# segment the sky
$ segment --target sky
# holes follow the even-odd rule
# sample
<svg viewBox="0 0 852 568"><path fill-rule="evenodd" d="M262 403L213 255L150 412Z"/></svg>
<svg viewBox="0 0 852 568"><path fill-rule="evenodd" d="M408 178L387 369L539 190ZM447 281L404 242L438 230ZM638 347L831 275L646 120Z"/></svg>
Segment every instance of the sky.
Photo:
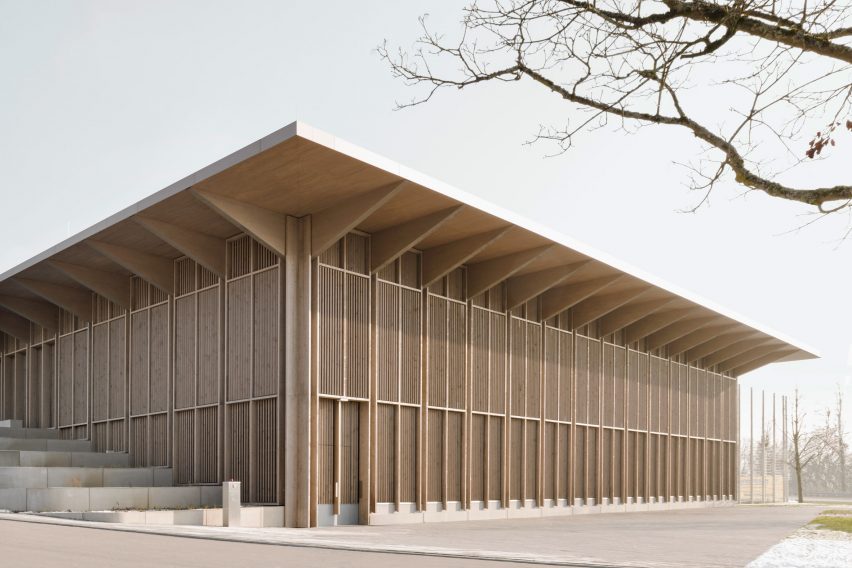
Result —
<svg viewBox="0 0 852 568"><path fill-rule="evenodd" d="M700 149L686 134L646 127L634 134L605 128L583 136L568 153L551 158L552 148L525 144L543 125L561 125L577 113L564 102L525 82L442 93L427 104L395 111L395 104L416 94L394 79L375 51L382 40L409 48L419 33L418 16L428 13L431 27L448 32L458 30L463 2L449 0L284 2L276 1L14 1L0 1L0 273L128 205L297 119L505 207L815 348L822 359L771 365L742 377L742 387L790 395L799 387L814 422L819 409L831 404L838 385L847 394L847 410L852 410L851 243L842 240L850 219L839 216L799 229L810 218L806 207L743 191L730 181L715 190L709 205L685 214L700 198L688 189L682 165ZM834 183L846 182L852 137L818 173ZM692 96L706 110L717 104L711 91Z"/></svg>

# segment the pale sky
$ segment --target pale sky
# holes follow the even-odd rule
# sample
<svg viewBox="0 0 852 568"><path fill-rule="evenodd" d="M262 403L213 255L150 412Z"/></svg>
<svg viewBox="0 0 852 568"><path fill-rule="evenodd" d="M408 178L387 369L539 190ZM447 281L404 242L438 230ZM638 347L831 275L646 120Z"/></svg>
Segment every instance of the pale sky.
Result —
<svg viewBox="0 0 852 568"><path fill-rule="evenodd" d="M576 114L567 104L528 84L494 85L468 91L443 93L427 105L394 112L394 103L415 95L392 77L374 51L381 41L409 47L419 32L417 18L428 11L433 28L455 31L464 2L424 0L302 3L273 1L54 1L0 0L0 241L0 272L182 177L297 119L520 213L819 350L822 360L772 365L742 377L743 386L790 394L798 384L812 408L831 404L837 383L843 386L852 409L852 381L850 377L852 243L838 244L848 226L848 217L830 219L798 232L806 208L755 194L745 196L731 183L718 189L709 205L692 214L682 213L699 199L685 185L685 171L673 162L689 160L700 147L685 134L648 128L634 135L606 128L578 139L578 146L560 157L544 158L551 148L523 145L543 124L560 125ZM847 182L851 136L821 172L831 183ZM700 103L711 109L715 99L706 92Z"/></svg>

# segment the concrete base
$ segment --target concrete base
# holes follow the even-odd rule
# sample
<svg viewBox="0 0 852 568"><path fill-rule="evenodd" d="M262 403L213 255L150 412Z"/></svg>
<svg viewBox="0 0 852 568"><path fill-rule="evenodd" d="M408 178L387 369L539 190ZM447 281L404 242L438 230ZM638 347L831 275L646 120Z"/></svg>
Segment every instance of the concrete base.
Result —
<svg viewBox="0 0 852 568"><path fill-rule="evenodd" d="M221 490L219 486L181 486L175 487L76 487L20 488L0 489L0 510L40 512L61 511L81 512L129 509L157 509L215 507L221 506Z"/></svg>
<svg viewBox="0 0 852 568"><path fill-rule="evenodd" d="M393 504L377 504L377 511L369 516L369 525L388 525L453 521L550 517L600 513L634 512L734 506L736 502L732 499L725 498L717 500L685 502L672 501L636 502L629 498L627 504L605 502L597 505L590 499L587 503L579 498L574 506L569 506L565 500L545 500L544 506L538 508L532 500L523 504L519 501L510 501L510 507L502 508L495 500L486 505L482 502L473 502L470 509L461 509L459 503L451 504L457 507L451 511L443 511L441 503L428 503L426 511L416 511L413 504L403 504L398 512Z"/></svg>
<svg viewBox="0 0 852 568"><path fill-rule="evenodd" d="M202 526L223 527L223 511L220 507L206 509L160 510L97 511L83 512L57 512L39 513L39 516L96 522L129 524L138 525L165 525ZM284 507L278 506L242 506L241 511L241 528L275 528L284 526Z"/></svg>

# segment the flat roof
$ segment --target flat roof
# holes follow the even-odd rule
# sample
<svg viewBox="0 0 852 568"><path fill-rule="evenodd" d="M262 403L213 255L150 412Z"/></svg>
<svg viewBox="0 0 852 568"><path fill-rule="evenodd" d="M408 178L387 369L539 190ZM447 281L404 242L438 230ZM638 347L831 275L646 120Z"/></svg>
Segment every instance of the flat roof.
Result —
<svg viewBox="0 0 852 568"><path fill-rule="evenodd" d="M603 286L584 302L609 294L611 323L633 331L633 337L656 337L702 355L714 345L699 349L722 334L752 342L753 349L725 360L736 366L724 370L738 375L772 362L818 358L817 351L802 343L601 252L562 233L395 162L297 121L158 191L0 274L0 293L21 297L41 297L16 279L38 280L81 289L81 284L44 261L53 260L124 274L131 272L86 243L95 240L174 259L185 255L132 219L139 214L192 231L225 239L243 231L213 210L199 194L220 196L279 213L298 217L326 210L330 205L373 194L384 186L405 185L359 222L357 228L370 233L385 231L454 208L454 216L415 242L417 250L430 250L490 232L500 233L464 262L468 265L487 262L536 249L544 251L511 274L516 278L570 265L583 267L555 283L546 293L610 276L618 282ZM677 310L682 317L654 330L650 320L668 321L660 315ZM692 345L686 336L701 339L698 329L716 326L719 333ZM675 335L677 322L693 321L694 327L681 323L682 335ZM615 291L623 290L627 300L619 304Z"/></svg>

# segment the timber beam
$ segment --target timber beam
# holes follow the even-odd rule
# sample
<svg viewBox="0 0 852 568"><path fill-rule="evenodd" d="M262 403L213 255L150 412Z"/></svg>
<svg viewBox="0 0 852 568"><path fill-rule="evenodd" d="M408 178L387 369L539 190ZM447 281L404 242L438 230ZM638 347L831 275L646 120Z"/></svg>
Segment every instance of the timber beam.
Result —
<svg viewBox="0 0 852 568"><path fill-rule="evenodd" d="M693 307L667 309L656 312L642 318L627 327L625 331L625 343L630 344L634 343L680 320L682 320L695 312Z"/></svg>
<svg viewBox="0 0 852 568"><path fill-rule="evenodd" d="M133 218L135 222L162 240L199 264L217 275L221 278L225 278L226 264L226 240L221 238L189 229L148 217L137 216Z"/></svg>
<svg viewBox="0 0 852 568"><path fill-rule="evenodd" d="M204 190L192 188L192 194L200 201L205 204L222 217L282 257L286 254L286 215L249 203L220 195Z"/></svg>
<svg viewBox="0 0 852 568"><path fill-rule="evenodd" d="M30 342L30 328L28 320L12 312L6 310L0 309L0 329L8 335L28 343Z"/></svg>
<svg viewBox="0 0 852 568"><path fill-rule="evenodd" d="M424 250L422 254L422 285L427 286L454 270L481 252L504 235L510 227L506 226L495 230L471 236L448 243Z"/></svg>
<svg viewBox="0 0 852 568"><path fill-rule="evenodd" d="M765 345L753 348L734 357L728 359L718 364L717 368L719 372L729 371L749 364L761 358L775 354L781 353L786 354L789 347L775 343L771 345Z"/></svg>
<svg viewBox="0 0 852 568"><path fill-rule="evenodd" d="M704 343L733 328L738 324L728 321L714 321L667 344L667 348L666 353L668 357L674 357Z"/></svg>
<svg viewBox="0 0 852 568"><path fill-rule="evenodd" d="M572 327L576 329L593 322L651 290L647 284L637 284L612 292L605 291L601 294L592 296L574 306L572 310Z"/></svg>
<svg viewBox="0 0 852 568"><path fill-rule="evenodd" d="M753 348L764 345L773 340L767 337L756 337L758 338L746 339L737 341L703 358L703 366L708 368L746 352Z"/></svg>
<svg viewBox="0 0 852 568"><path fill-rule="evenodd" d="M32 292L57 306L66 310L86 322L90 322L92 318L93 304L91 292L76 288L48 282L17 277L13 280Z"/></svg>
<svg viewBox="0 0 852 568"><path fill-rule="evenodd" d="M668 296L630 303L618 308L601 318L599 332L603 337L614 333L661 309L677 299L673 296Z"/></svg>
<svg viewBox="0 0 852 568"><path fill-rule="evenodd" d="M547 245L540 247L521 251L475 263L468 266L467 279L467 299L472 298L486 291L512 276L544 254L552 250L556 245Z"/></svg>
<svg viewBox="0 0 852 568"><path fill-rule="evenodd" d="M541 297L541 315L544 320L548 319L575 305L599 292L623 277L623 274L614 274L571 283L547 290Z"/></svg>
<svg viewBox="0 0 852 568"><path fill-rule="evenodd" d="M532 299L564 281L584 266L591 262L590 259L546 269L530 273L512 277L507 280L507 293L508 309L512 309Z"/></svg>
<svg viewBox="0 0 852 568"><path fill-rule="evenodd" d="M55 260L48 260L47 263L81 285L126 309L130 309L130 302L131 290L129 277L119 274L88 267Z"/></svg>
<svg viewBox="0 0 852 568"><path fill-rule="evenodd" d="M707 363L708 358L721 351L732 346L741 344L744 340L754 336L754 330L732 330L732 331L720 334L716 337L700 345L688 350L685 356L687 363L693 363L701 359L705 359L705 366L709 366L715 363ZM724 357L716 362L726 359Z"/></svg>
<svg viewBox="0 0 852 568"><path fill-rule="evenodd" d="M85 242L93 249L134 274L149 282L170 295L174 295L174 263L172 259L125 247L99 241L90 240Z"/></svg>
<svg viewBox="0 0 852 568"><path fill-rule="evenodd" d="M372 234L370 239L371 255L371 271L375 272L398 258L455 216L463 209L462 204L435 212L390 228L384 229Z"/></svg>
<svg viewBox="0 0 852 568"><path fill-rule="evenodd" d="M311 255L317 256L358 226L407 186L411 185L409 181L404 181L383 187L349 198L311 215Z"/></svg>
<svg viewBox="0 0 852 568"><path fill-rule="evenodd" d="M689 334L717 320L717 316L711 315L699 315L684 318L669 325L655 332L647 337L645 346L648 351L653 351L663 346Z"/></svg>
<svg viewBox="0 0 852 568"><path fill-rule="evenodd" d="M38 325L54 333L58 329L59 315L59 310L55 305L43 301L4 295L0 295L0 305Z"/></svg>
<svg viewBox="0 0 852 568"><path fill-rule="evenodd" d="M756 359L732 370L731 374L737 377L771 363L782 361L788 355L795 353L797 349L789 348L783 351L779 351Z"/></svg>

